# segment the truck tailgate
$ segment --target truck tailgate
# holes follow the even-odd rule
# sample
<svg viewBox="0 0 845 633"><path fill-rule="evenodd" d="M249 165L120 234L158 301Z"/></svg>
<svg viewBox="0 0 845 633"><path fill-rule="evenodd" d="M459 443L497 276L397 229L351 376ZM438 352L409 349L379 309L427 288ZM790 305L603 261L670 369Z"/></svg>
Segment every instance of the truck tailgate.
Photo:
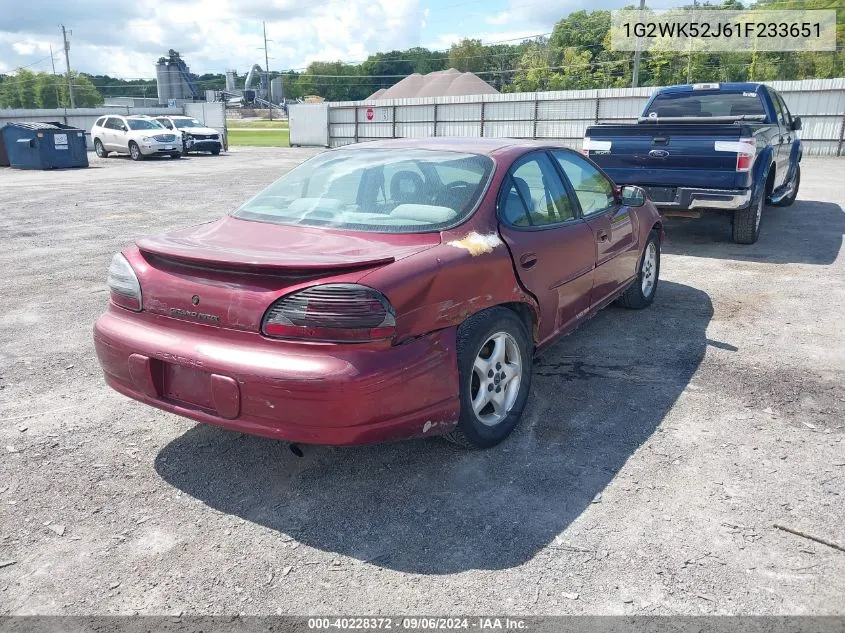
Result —
<svg viewBox="0 0 845 633"><path fill-rule="evenodd" d="M736 152L716 150L716 142L735 142L750 132L745 126L730 124L643 124L634 125L604 125L592 126L586 131L592 146L602 148L590 150L588 156L601 166L617 183L660 187L693 186L726 189L742 187L747 180L747 174L736 172Z"/></svg>

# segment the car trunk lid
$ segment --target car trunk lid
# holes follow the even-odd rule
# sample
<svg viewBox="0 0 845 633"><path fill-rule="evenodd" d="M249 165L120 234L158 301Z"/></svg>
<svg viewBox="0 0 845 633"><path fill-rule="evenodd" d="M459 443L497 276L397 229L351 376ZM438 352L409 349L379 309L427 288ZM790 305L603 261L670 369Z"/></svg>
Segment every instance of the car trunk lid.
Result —
<svg viewBox="0 0 845 633"><path fill-rule="evenodd" d="M392 234L337 231L320 228L270 224L227 217L218 221L137 241L137 254L128 254L141 283L145 311L209 326L258 331L265 311L280 296L318 281L354 281L374 267L386 265L440 244L440 233Z"/></svg>

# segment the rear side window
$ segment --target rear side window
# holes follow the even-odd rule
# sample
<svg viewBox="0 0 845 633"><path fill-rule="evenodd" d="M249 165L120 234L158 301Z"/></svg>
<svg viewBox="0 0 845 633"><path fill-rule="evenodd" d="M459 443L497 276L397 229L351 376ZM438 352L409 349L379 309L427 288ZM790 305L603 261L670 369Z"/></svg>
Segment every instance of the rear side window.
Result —
<svg viewBox="0 0 845 633"><path fill-rule="evenodd" d="M567 152L553 152L554 157L572 186L584 216L601 212L615 205L616 201L614 186L609 180L590 163L578 155Z"/></svg>
<svg viewBox="0 0 845 633"><path fill-rule="evenodd" d="M106 117L101 117L95 122L95 126L100 127L102 127L106 119Z"/></svg>
<svg viewBox="0 0 845 633"><path fill-rule="evenodd" d="M759 96L756 92L708 93L684 92L657 95L649 107L646 116L669 117L718 117L741 116L765 116L766 112Z"/></svg>
<svg viewBox="0 0 845 633"><path fill-rule="evenodd" d="M500 199L500 213L504 221L515 227L538 227L560 223L574 218L574 209L559 177L548 157L545 153L532 154L518 162L506 180Z"/></svg>

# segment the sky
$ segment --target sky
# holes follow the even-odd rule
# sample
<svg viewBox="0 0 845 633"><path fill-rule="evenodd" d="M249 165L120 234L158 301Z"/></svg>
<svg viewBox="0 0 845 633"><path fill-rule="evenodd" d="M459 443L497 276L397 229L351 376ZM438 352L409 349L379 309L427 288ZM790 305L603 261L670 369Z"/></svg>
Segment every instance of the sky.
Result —
<svg viewBox="0 0 845 633"><path fill-rule="evenodd" d="M311 60L361 62L371 53L420 46L441 50L464 37L479 38L487 44L551 32L555 22L574 10L619 9L633 0L25 0L1 0L6 5L0 12L0 74L25 66L34 71L51 71L50 49L52 45L57 72L64 72L60 23L71 32L70 65L75 71L126 78L154 78L154 62L171 48L180 52L193 73L202 74L235 70L244 75L255 62L264 67L262 20L266 21L271 70L303 69ZM649 0L648 5L656 9L677 6L680 0Z"/></svg>

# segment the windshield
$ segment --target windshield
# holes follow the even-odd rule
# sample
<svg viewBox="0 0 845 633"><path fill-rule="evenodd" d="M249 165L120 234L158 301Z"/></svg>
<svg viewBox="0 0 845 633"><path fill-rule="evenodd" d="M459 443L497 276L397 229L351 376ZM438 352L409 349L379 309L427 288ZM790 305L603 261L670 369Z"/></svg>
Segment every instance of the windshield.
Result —
<svg viewBox="0 0 845 633"><path fill-rule="evenodd" d="M762 116L766 114L759 96L754 92L716 93L705 94L692 92L659 94L649 106L646 116L654 114L659 117L701 117Z"/></svg>
<svg viewBox="0 0 845 633"><path fill-rule="evenodd" d="M128 127L133 130L156 129L163 129L163 126L156 122L151 120L143 119L127 119Z"/></svg>
<svg viewBox="0 0 845 633"><path fill-rule="evenodd" d="M198 127L204 127L202 123L195 119L172 119L172 121L177 128Z"/></svg>
<svg viewBox="0 0 845 633"><path fill-rule="evenodd" d="M278 180L234 212L235 217L272 223L305 225L391 233L410 233L437 230L456 223L471 212L485 191L494 163L489 157L455 152L411 149L347 149L327 152L307 161Z"/></svg>

